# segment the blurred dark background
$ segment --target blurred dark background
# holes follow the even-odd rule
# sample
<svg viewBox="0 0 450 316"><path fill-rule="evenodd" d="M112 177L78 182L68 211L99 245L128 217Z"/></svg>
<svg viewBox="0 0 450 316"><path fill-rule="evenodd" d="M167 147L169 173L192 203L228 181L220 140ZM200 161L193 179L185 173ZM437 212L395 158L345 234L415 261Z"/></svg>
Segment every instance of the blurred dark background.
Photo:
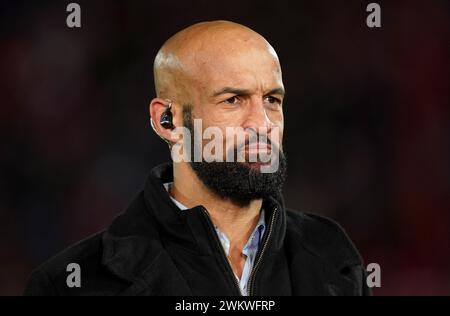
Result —
<svg viewBox="0 0 450 316"><path fill-rule="evenodd" d="M380 263L382 287L374 292L381 295L450 295L450 172L449 47L450 1L381 1L382 28L371 29L366 26L366 5L373 1L178 1L106 1L80 1L83 27L73 30L66 26L66 6L71 1L2 1L0 9L0 139L0 295L20 295L32 269L68 245L106 227L117 213L122 211L141 189L151 167L170 159L167 147L152 131L149 124L148 103L154 95L152 72L153 58L164 41L180 29L199 21L225 19L245 24L265 36L278 52L282 65L287 96L285 106L285 145L289 166L289 178L284 190L288 207L319 213L335 219L346 229L367 262Z"/></svg>

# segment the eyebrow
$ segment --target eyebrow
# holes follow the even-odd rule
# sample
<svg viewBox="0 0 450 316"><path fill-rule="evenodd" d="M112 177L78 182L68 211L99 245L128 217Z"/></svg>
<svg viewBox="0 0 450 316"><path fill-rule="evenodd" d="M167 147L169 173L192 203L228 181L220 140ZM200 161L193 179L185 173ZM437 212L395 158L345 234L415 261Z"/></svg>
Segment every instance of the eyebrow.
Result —
<svg viewBox="0 0 450 316"><path fill-rule="evenodd" d="M213 96L216 97L223 94L229 94L227 93L241 95L246 95L250 94L250 91L245 89L234 88L230 87L225 87L220 90L215 92L214 92Z"/></svg>
<svg viewBox="0 0 450 316"><path fill-rule="evenodd" d="M271 90L267 93L265 94L267 95L271 95L276 94L280 95L284 97L285 95L285 90L283 88L279 87L280 88L276 88Z"/></svg>
<svg viewBox="0 0 450 316"><path fill-rule="evenodd" d="M236 88L230 87L225 87L213 93L213 97L216 97L223 94L227 94L229 93L239 95L247 95L251 94L250 90ZM285 95L285 91L283 88L279 87L271 90L267 93L265 95L277 94L283 96Z"/></svg>

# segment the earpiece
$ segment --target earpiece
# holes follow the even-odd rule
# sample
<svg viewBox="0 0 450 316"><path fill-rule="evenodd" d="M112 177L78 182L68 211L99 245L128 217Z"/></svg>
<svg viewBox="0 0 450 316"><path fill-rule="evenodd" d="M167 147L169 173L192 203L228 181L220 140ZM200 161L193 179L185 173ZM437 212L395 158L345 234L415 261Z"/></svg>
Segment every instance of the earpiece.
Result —
<svg viewBox="0 0 450 316"><path fill-rule="evenodd" d="M161 115L160 122L161 126L165 128L166 129L172 129L174 128L173 121L173 117L171 112L172 102L171 100L167 100L169 103L167 108L163 114Z"/></svg>
<svg viewBox="0 0 450 316"><path fill-rule="evenodd" d="M161 126L166 129L174 129L173 120L172 122L173 117L171 112L172 102L172 101L167 99L166 102L168 102L168 104L167 108L163 113L161 116L160 121ZM170 142L159 134L154 124L153 118L150 118L150 124L155 133L171 147L172 145Z"/></svg>

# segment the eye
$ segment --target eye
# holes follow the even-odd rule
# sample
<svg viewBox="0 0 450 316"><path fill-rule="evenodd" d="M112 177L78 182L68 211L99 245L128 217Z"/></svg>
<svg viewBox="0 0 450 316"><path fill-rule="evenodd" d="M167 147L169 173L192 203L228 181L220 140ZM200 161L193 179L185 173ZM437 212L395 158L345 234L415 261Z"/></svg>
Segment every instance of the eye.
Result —
<svg viewBox="0 0 450 316"><path fill-rule="evenodd" d="M234 97L229 98L224 101L227 104L237 104L239 100L237 96L232 96Z"/></svg>
<svg viewBox="0 0 450 316"><path fill-rule="evenodd" d="M264 101L270 104L271 105L281 105L281 100L275 97L271 96L266 96L268 97L265 97Z"/></svg>

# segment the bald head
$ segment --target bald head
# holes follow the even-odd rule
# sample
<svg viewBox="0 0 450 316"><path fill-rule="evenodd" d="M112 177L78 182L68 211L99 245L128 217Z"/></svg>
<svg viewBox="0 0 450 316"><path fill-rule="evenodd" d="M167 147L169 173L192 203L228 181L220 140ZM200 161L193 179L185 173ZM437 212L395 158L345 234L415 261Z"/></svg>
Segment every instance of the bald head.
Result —
<svg viewBox="0 0 450 316"><path fill-rule="evenodd" d="M281 75L278 58L275 51L271 46L261 35L242 25L227 21L215 21L211 22L204 22L193 25L177 33L164 43L156 56L154 64L154 76L156 93L159 98L174 99L182 103L193 103L195 97L192 93L197 92L213 81L219 76L227 76L231 72L240 71L232 65L238 66L240 60L245 60L243 66L250 61L254 61L255 68L261 62L274 64Z"/></svg>
<svg viewBox="0 0 450 316"><path fill-rule="evenodd" d="M166 41L157 54L154 64L155 83L157 96L150 102L149 110L157 134L172 143L179 141L170 130L160 125L161 117L168 107L167 98L172 101L170 110L174 128L186 126L186 116L201 120L203 128L213 127L224 131L229 127L249 128L253 129L263 127L270 128L277 126L283 130L283 113L282 108L284 93L280 63L274 49L261 35L242 25L226 21L215 21L195 24L179 32ZM184 116L188 108L192 115Z"/></svg>
<svg viewBox="0 0 450 316"><path fill-rule="evenodd" d="M260 188L274 188L274 182L269 179L281 179L282 172L258 179L251 174L260 167L278 168L278 163L272 164L273 156L282 151L282 143L284 120L283 111L284 89L279 61L275 51L261 35L242 25L225 21L216 21L196 24L181 31L166 41L157 54L154 65L154 72L157 97L150 102L149 109L152 125L156 133L170 144L172 157L179 157L181 148L181 156L196 160L200 155L203 162L194 165L188 161L173 160L174 182L184 182L195 191L190 192L198 194L198 188L206 185L205 191L212 191L222 197L227 196L220 193L229 190L241 194L244 190L242 185L233 180L251 179L251 185ZM228 164L228 158L239 151L244 154L246 162L235 162L239 164ZM260 155L269 154L271 162L261 160L255 162L248 159L252 152ZM254 137L256 132L260 139L255 149ZM170 125L164 124L168 116L171 121ZM221 181L228 177L233 179L229 182ZM255 181L260 181L260 185L255 185ZM251 138L254 145L249 146ZM214 142L208 143L212 137ZM210 183L217 183L218 187Z"/></svg>

